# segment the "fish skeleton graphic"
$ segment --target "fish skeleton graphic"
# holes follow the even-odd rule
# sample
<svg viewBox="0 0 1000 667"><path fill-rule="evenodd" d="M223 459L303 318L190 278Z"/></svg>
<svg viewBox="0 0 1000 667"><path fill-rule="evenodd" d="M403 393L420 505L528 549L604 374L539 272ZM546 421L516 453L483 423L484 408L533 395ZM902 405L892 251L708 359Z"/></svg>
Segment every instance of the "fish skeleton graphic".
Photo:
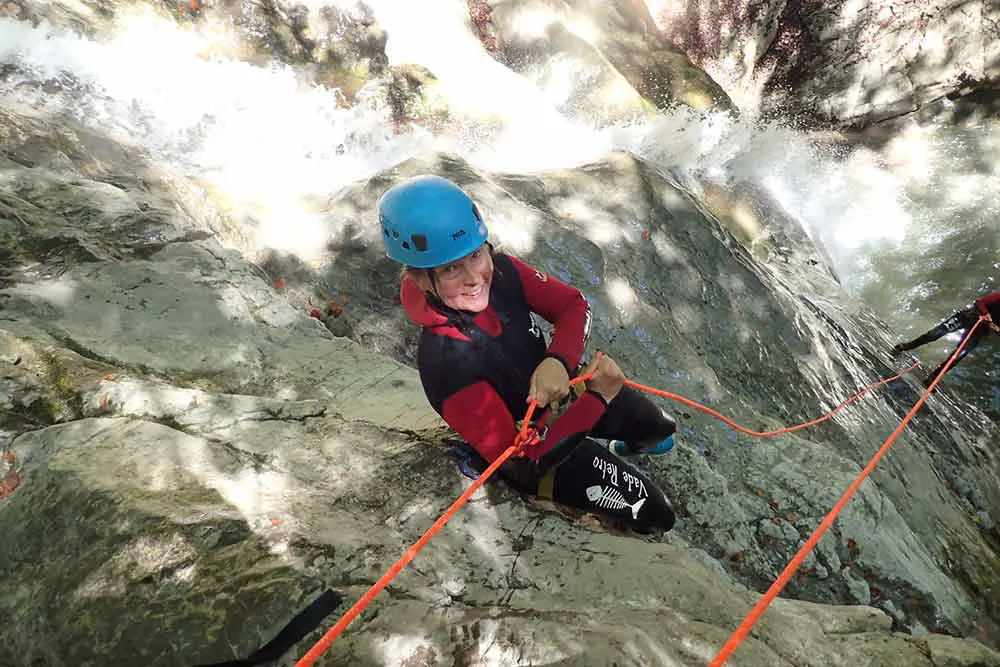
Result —
<svg viewBox="0 0 1000 667"><path fill-rule="evenodd" d="M593 502L599 507L614 510L620 509L628 507L632 513L633 519L636 519L639 511L647 499L643 498L630 505L620 491L612 487L603 487L599 485L587 487L586 494L589 500Z"/></svg>

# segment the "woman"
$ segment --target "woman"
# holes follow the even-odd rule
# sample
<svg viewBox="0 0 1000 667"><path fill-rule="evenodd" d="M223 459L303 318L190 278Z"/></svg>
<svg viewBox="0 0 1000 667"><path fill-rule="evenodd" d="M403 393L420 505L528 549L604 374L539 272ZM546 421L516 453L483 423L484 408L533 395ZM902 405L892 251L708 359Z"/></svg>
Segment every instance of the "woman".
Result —
<svg viewBox="0 0 1000 667"><path fill-rule="evenodd" d="M993 320L1000 320L1000 290L977 299L971 306L956 312L932 329L913 340L892 347L893 356L897 356L904 351L908 351L937 340L945 335L959 330L963 331L962 337L982 317L986 319L983 325L979 326L973 335L966 343L952 368L965 358L991 331L1000 334L1000 328ZM929 385L941 372L951 355L950 353L939 365L928 374L923 384Z"/></svg>
<svg viewBox="0 0 1000 667"><path fill-rule="evenodd" d="M581 292L507 255L493 252L485 225L473 200L452 181L436 176L418 176L389 188L379 200L378 211L387 255L405 266L401 282L401 301L410 320L422 327L417 360L423 387L431 405L487 462L495 459L512 444L531 399L551 412L540 443L502 466L499 474L519 491L624 520L638 529L671 529L675 513L664 493L644 474L619 456L666 453L672 448L675 423L648 399L623 385L624 376L613 359L599 354L581 370L579 366L589 329L589 306ZM555 325L551 342L547 345L531 314L536 313ZM578 373L593 373L584 390L571 393L568 379ZM587 435L612 440L609 449Z"/></svg>

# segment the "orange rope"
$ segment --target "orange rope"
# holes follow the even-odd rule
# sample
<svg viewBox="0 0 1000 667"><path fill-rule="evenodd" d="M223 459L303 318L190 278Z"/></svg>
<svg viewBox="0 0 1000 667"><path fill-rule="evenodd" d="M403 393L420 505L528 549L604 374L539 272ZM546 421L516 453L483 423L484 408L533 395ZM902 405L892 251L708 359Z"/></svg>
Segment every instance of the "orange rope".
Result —
<svg viewBox="0 0 1000 667"><path fill-rule="evenodd" d="M513 445L502 453L442 515L337 622L295 665L295 667L310 667L405 566L414 559L419 551L454 515L485 482L491 477L508 458L527 447L539 443L539 435L531 426L531 419L537 407L537 401L531 400ZM759 436L770 436L793 432L824 421L870 390L894 380L919 365L914 364L899 374L869 386L822 417L805 423L773 431L757 432L744 428L712 409L673 393L660 390L625 379L625 384L642 391L678 401L693 408L711 414L737 430L747 434ZM571 380L571 385L588 380L592 374L583 374ZM544 424L548 412L539 423Z"/></svg>
<svg viewBox="0 0 1000 667"><path fill-rule="evenodd" d="M363 610L416 555L419 551L469 499L506 460L518 449L518 445L512 445L499 456L494 461L445 512L403 555L338 621L296 664L296 667L307 667L313 664L329 647L332 643Z"/></svg>
<svg viewBox="0 0 1000 667"><path fill-rule="evenodd" d="M720 667L736 649L749 633L751 629L769 605L791 578L804 559L830 527L843 508L860 486L873 470L936 387L939 381L954 363L958 355L976 329L984 320L980 319L968 332L949 359L945 366L881 447L823 520L818 527L734 632L708 667Z"/></svg>
<svg viewBox="0 0 1000 667"><path fill-rule="evenodd" d="M893 376L868 386L858 393L840 404L830 412L816 419L792 426L770 431L754 431L743 427L714 410L696 402L676 394L646 386L626 379L625 384L641 391L677 401L688 406L714 416L736 430L749 435L764 437L790 433L818 424L832 417L844 408L872 390L895 380L917 367L920 362L916 362L908 368Z"/></svg>
<svg viewBox="0 0 1000 667"><path fill-rule="evenodd" d="M538 434L532 435L529 423L537 402L531 401L516 441L494 460L491 464L441 516L389 569L338 621L299 661L295 663L295 667L310 667L329 648L332 643L409 562L413 560L419 551L454 515L469 499L496 471L510 456L527 446L535 444Z"/></svg>

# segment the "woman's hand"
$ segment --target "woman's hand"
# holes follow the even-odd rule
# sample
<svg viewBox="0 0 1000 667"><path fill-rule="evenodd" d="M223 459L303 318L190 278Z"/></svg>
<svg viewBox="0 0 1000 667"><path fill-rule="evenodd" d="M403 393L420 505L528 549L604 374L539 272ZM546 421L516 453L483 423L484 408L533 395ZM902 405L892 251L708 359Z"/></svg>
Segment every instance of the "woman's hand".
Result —
<svg viewBox="0 0 1000 667"><path fill-rule="evenodd" d="M609 403L618 395L626 379L620 368L614 360L602 353L598 353L587 365L582 374L588 374L593 373L592 377L586 382L588 389L598 393Z"/></svg>
<svg viewBox="0 0 1000 667"><path fill-rule="evenodd" d="M528 401L535 400L540 407L547 407L551 402L560 400L569 394L569 378L565 368L559 360L548 356L537 366L531 377L529 389Z"/></svg>

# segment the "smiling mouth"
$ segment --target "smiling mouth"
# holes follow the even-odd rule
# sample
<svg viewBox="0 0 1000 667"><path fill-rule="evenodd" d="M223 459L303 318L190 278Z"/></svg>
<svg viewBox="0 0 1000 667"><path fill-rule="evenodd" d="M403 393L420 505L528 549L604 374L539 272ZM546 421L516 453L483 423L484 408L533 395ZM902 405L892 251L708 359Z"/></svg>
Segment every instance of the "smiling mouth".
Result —
<svg viewBox="0 0 1000 667"><path fill-rule="evenodd" d="M483 291L484 291L482 285L474 291L464 293L464 296L468 297L473 298L480 296Z"/></svg>

